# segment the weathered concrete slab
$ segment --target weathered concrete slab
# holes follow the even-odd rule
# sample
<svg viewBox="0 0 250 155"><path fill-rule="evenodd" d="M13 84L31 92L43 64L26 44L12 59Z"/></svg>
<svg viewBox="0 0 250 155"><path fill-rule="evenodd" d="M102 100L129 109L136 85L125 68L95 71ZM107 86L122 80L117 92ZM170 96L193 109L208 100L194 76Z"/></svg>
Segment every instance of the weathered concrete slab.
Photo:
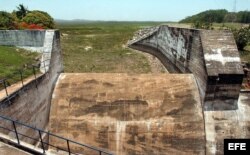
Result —
<svg viewBox="0 0 250 155"><path fill-rule="evenodd" d="M206 131L207 147L206 151L207 155L221 154L225 153L223 152L224 146L224 139L229 138L233 139L250 138L250 93L241 93L240 96L238 103L238 109L236 110L224 111L204 111L205 123Z"/></svg>
<svg viewBox="0 0 250 155"><path fill-rule="evenodd" d="M233 35L231 31L226 31L206 30L202 30L201 33L202 47L203 45L204 58L208 75L209 76L218 76L218 74L243 74L243 71L237 46L234 39Z"/></svg>
<svg viewBox="0 0 250 155"><path fill-rule="evenodd" d="M107 149L119 154L205 154L205 132L201 104L198 90L193 75L187 74L177 75L161 74L151 75L147 74L139 75L117 74L83 74L61 74L53 95L50 119L50 131L60 135L77 141L83 143ZM62 147L66 147L65 143L61 142L56 139L50 138L50 142Z"/></svg>

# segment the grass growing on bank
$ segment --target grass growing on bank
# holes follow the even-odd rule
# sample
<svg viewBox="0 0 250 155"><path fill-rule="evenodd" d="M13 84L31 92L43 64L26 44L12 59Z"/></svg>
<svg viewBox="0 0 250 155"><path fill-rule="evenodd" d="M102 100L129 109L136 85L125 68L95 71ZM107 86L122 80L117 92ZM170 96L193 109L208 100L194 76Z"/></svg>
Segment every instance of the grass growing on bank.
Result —
<svg viewBox="0 0 250 155"><path fill-rule="evenodd" d="M245 47L244 51L240 51L241 61L244 61L250 63L250 45L246 46L248 47Z"/></svg>
<svg viewBox="0 0 250 155"><path fill-rule="evenodd" d="M4 46L0 46L0 79L4 78L13 77L13 82L20 79L20 76L16 75L14 75L12 74L23 68L27 65L30 64L34 63L35 58L39 56L39 54L34 52L30 52L23 49L18 48L14 47ZM24 74L24 78L32 74L32 73L31 69L30 71L25 71Z"/></svg>
<svg viewBox="0 0 250 155"><path fill-rule="evenodd" d="M61 42L64 60L64 66L65 72L94 72L101 73L99 72L124 73L147 73L152 72L148 61L143 54L137 53L130 49L126 48L127 41L133 37L134 32L144 27L158 25L162 23L146 22L98 22L100 23L76 24L69 23L65 24L59 24L57 28L60 29L61 35L62 33Z"/></svg>

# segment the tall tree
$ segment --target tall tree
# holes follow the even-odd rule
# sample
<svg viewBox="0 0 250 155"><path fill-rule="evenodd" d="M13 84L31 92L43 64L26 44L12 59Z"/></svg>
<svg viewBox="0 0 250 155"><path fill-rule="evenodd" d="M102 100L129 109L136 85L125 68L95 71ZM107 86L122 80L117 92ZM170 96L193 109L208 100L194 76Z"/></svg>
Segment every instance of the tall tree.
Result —
<svg viewBox="0 0 250 155"><path fill-rule="evenodd" d="M28 8L23 5L24 4L19 4L19 6L17 6L17 9L16 14L17 18L21 20L21 19L25 17L28 12Z"/></svg>

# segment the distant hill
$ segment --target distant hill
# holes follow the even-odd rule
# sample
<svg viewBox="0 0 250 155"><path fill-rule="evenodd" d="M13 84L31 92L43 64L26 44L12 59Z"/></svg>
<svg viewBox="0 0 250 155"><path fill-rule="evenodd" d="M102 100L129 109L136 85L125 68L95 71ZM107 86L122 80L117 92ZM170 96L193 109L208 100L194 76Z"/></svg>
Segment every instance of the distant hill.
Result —
<svg viewBox="0 0 250 155"><path fill-rule="evenodd" d="M192 16L187 17L179 22L182 23L193 23L198 22L215 23L231 22L246 23L250 23L250 11L241 11L236 13L232 12L228 12L228 11L224 9L220 9L218 10L208 10L197 14Z"/></svg>

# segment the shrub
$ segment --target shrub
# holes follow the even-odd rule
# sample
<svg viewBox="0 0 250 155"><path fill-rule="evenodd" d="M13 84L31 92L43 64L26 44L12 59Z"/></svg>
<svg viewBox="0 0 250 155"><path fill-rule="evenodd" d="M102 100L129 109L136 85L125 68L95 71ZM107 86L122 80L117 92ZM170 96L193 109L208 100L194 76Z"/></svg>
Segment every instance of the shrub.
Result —
<svg viewBox="0 0 250 155"><path fill-rule="evenodd" d="M54 28L54 21L52 17L47 13L42 11L40 11L34 10L36 11L32 11L27 14L22 20L24 22L30 25L33 24L40 26L44 28Z"/></svg>
<svg viewBox="0 0 250 155"><path fill-rule="evenodd" d="M193 28L198 29L213 29L212 24L213 23L205 22L194 22L192 25Z"/></svg>
<svg viewBox="0 0 250 155"><path fill-rule="evenodd" d="M8 29L15 29L16 27L15 20L13 16L9 13L4 11L0 11L0 29L5 29L3 30Z"/></svg>
<svg viewBox="0 0 250 155"><path fill-rule="evenodd" d="M245 27L238 30L234 29L236 30L233 30L234 37L238 48L238 50L244 50L244 48L250 41L250 25L249 27Z"/></svg>
<svg viewBox="0 0 250 155"><path fill-rule="evenodd" d="M19 23L19 27L18 25L19 29L45 29L41 26L36 24L28 24L24 22Z"/></svg>

